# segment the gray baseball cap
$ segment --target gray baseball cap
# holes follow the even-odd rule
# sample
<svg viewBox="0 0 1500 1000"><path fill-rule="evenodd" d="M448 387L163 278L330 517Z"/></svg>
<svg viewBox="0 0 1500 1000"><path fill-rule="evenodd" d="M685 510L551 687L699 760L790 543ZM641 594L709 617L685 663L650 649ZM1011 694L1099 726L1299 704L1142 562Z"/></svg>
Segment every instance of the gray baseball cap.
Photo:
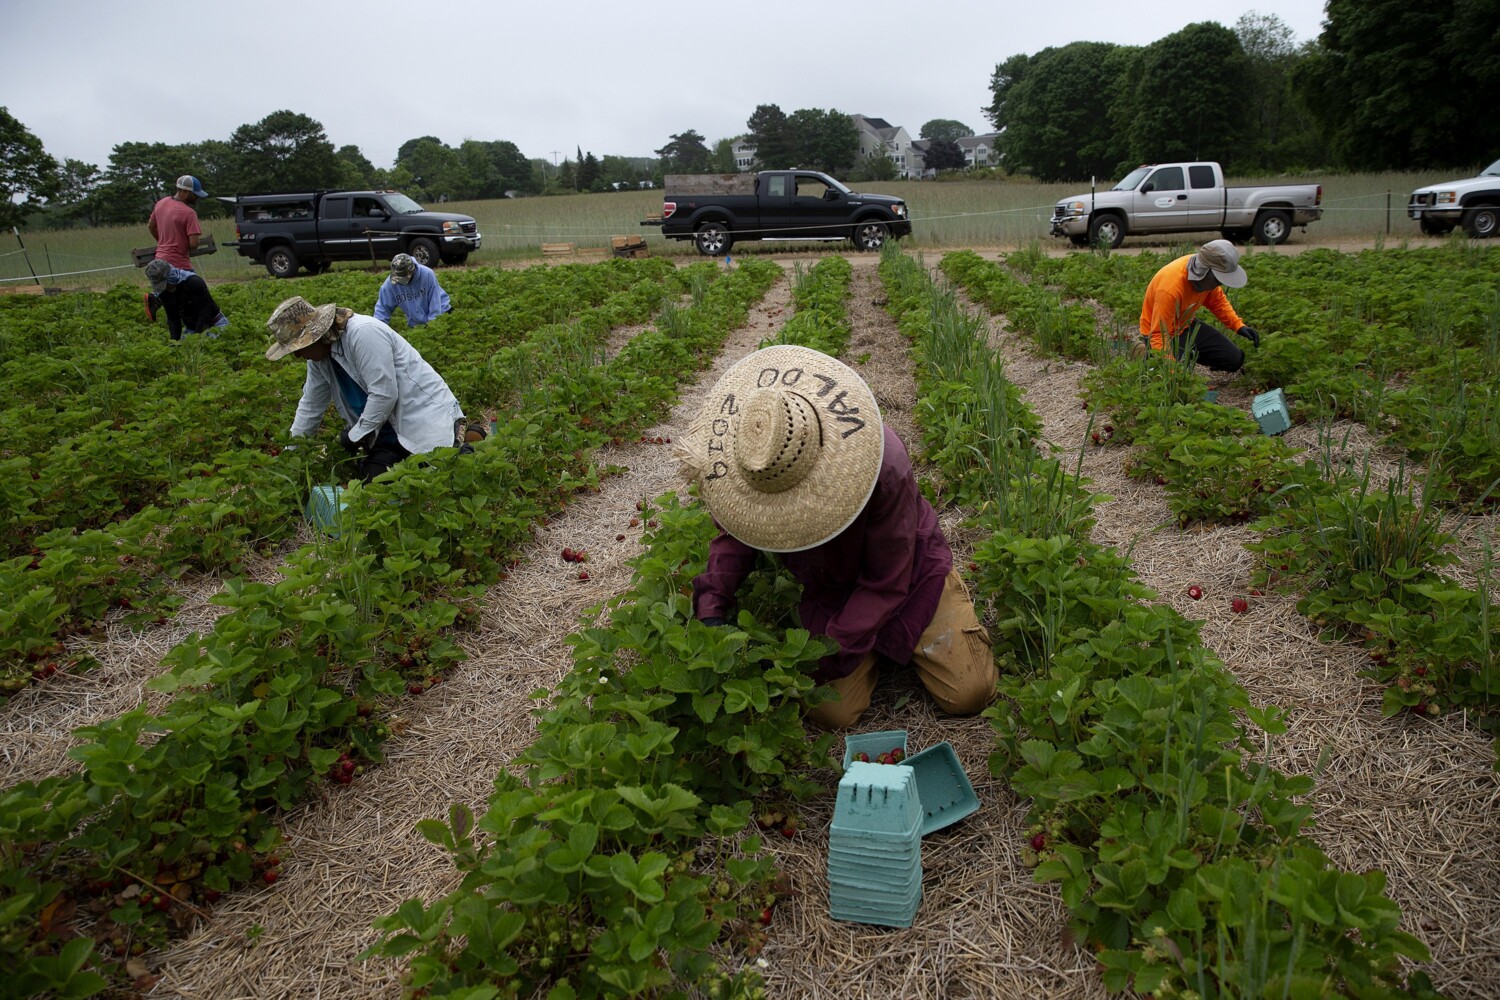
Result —
<svg viewBox="0 0 1500 1000"><path fill-rule="evenodd" d="M1189 277L1193 280L1202 280L1211 270L1221 285L1236 288L1246 286L1248 275L1239 263L1240 252L1229 240L1220 239L1204 244L1188 263Z"/></svg>

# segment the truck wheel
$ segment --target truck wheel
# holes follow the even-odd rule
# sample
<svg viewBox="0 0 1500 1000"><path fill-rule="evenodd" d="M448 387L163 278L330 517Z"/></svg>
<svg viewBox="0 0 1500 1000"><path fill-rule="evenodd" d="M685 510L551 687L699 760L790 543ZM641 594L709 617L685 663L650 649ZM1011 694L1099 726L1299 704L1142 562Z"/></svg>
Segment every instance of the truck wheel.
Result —
<svg viewBox="0 0 1500 1000"><path fill-rule="evenodd" d="M1497 207L1492 205L1478 205L1466 212L1463 219L1463 225L1470 238L1481 239L1493 237L1497 230Z"/></svg>
<svg viewBox="0 0 1500 1000"><path fill-rule="evenodd" d="M278 245L264 252L264 265L271 276L277 278L289 278L295 275L299 267L299 261L295 253L289 245Z"/></svg>
<svg viewBox="0 0 1500 1000"><path fill-rule="evenodd" d="M726 253L732 245L733 240L729 231L723 224L716 222L709 222L701 225L697 228L694 239L695 246L701 255L710 256L716 256Z"/></svg>
<svg viewBox="0 0 1500 1000"><path fill-rule="evenodd" d="M1103 245L1110 249L1116 249L1122 244L1125 237L1126 229L1124 222L1119 216L1112 214L1096 215L1091 221L1089 227L1089 244L1096 246Z"/></svg>
<svg viewBox="0 0 1500 1000"><path fill-rule="evenodd" d="M432 240L425 238L416 238L409 243L407 252L419 263L430 268L436 268L440 262L440 256L436 245Z"/></svg>
<svg viewBox="0 0 1500 1000"><path fill-rule="evenodd" d="M1277 245L1285 242L1289 236L1292 222L1286 212L1275 210L1269 210L1258 214L1254 224L1254 234L1256 241L1264 245Z"/></svg>
<svg viewBox="0 0 1500 1000"><path fill-rule="evenodd" d="M887 229L883 223L872 219L856 224L851 239L856 250L864 252L877 252L881 250L887 238Z"/></svg>

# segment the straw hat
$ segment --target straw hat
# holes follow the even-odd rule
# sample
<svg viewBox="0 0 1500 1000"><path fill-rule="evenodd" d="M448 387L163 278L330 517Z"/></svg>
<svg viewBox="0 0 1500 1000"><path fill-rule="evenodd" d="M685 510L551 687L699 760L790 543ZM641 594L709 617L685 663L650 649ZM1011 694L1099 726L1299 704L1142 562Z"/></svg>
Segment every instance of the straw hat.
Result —
<svg viewBox="0 0 1500 1000"><path fill-rule="evenodd" d="M863 509L873 491L883 461L884 437L879 409L871 390L853 370L831 357L801 346L781 345L760 349L737 362L714 386L677 453L685 474L698 483L704 502L724 530L749 546L770 552L794 552L820 545L843 531Z"/></svg>
<svg viewBox="0 0 1500 1000"><path fill-rule="evenodd" d="M293 296L280 303L267 321L267 326L271 331L274 341L266 351L266 358L276 360L315 343L327 333L334 319L335 305L330 303L314 307L301 296Z"/></svg>

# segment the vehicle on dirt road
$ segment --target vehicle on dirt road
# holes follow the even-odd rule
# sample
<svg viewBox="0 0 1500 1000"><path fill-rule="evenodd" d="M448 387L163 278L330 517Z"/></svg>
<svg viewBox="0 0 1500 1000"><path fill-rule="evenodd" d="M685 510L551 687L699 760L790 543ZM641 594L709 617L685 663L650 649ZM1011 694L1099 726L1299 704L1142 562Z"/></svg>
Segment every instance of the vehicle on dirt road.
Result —
<svg viewBox="0 0 1500 1000"><path fill-rule="evenodd" d="M1075 245L1120 246L1126 236L1216 230L1229 240L1242 243L1252 239L1269 246L1285 242L1294 226L1303 227L1321 217L1322 185L1312 184L1226 187L1218 162L1199 161L1141 165L1107 191L1072 195L1057 202L1050 223L1052 236L1066 236Z"/></svg>
<svg viewBox="0 0 1500 1000"><path fill-rule="evenodd" d="M692 240L701 255L723 256L737 240L850 240L860 251L878 251L888 239L898 239L911 233L911 224L905 201L895 196L857 193L827 174L808 169L715 175L668 175L664 180L664 199L661 216L645 219L641 225L660 226L666 239Z"/></svg>
<svg viewBox="0 0 1500 1000"><path fill-rule="evenodd" d="M463 263L470 253L480 249L482 237L472 216L429 211L396 190L378 191L333 191L248 195L219 198L234 207L237 240L223 244L265 268L273 277L292 277L301 266L311 273L325 272L335 260L387 260L404 251L428 267Z"/></svg>
<svg viewBox="0 0 1500 1000"><path fill-rule="evenodd" d="M1500 211L1500 160L1496 160L1474 177L1426 186L1413 191L1408 202L1408 217L1418 221L1422 233L1430 235L1445 235L1461 224L1470 237L1478 239L1491 237L1497 234L1497 215Z"/></svg>

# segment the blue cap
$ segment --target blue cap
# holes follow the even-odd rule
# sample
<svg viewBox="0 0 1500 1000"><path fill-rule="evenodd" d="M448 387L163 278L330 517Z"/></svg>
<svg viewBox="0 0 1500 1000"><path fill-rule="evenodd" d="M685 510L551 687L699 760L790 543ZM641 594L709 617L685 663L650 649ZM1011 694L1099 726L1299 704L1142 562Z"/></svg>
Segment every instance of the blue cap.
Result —
<svg viewBox="0 0 1500 1000"><path fill-rule="evenodd" d="M190 175L182 175L177 179L176 184L177 189L182 190L189 190L196 196L202 198L209 197L197 178Z"/></svg>

